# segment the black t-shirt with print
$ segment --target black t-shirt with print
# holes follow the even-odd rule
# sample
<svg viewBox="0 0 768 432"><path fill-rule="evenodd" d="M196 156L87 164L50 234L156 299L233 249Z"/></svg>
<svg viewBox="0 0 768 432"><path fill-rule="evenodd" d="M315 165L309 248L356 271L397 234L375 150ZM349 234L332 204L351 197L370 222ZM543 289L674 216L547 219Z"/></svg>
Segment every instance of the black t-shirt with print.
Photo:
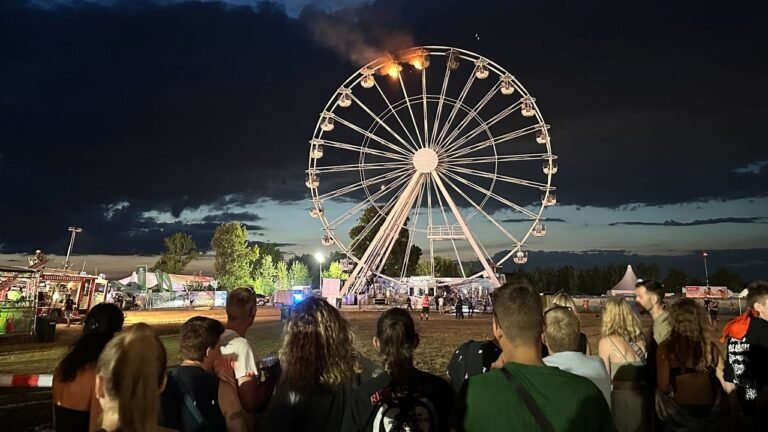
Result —
<svg viewBox="0 0 768 432"><path fill-rule="evenodd" d="M452 388L445 380L414 368L402 383L394 383L390 374L383 373L364 383L355 390L352 400L345 413L342 432L377 432L416 431L425 432L448 431L450 426L450 413L454 395Z"/></svg>
<svg viewBox="0 0 768 432"><path fill-rule="evenodd" d="M726 358L724 376L725 380L736 385L739 398L748 414L755 414L757 398L768 384L768 321L752 316L745 338L739 339L728 338L726 346Z"/></svg>

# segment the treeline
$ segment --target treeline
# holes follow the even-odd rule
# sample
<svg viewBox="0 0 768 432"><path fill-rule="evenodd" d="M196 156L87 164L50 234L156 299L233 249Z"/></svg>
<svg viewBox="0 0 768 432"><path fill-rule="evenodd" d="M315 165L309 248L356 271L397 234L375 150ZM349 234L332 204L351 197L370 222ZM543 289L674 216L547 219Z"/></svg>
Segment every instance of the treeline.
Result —
<svg viewBox="0 0 768 432"><path fill-rule="evenodd" d="M505 273L507 280L526 279L541 292L554 292L563 291L574 294L602 295L620 281L626 272L627 264L611 264L583 269L578 269L570 265L558 267L538 267L532 270L519 269L510 273ZM669 268L666 272L662 272L656 264L638 263L632 266L639 278L659 280L663 283L666 291L672 293L680 293L683 286L692 285L705 285L706 281L697 277L686 274L683 270L676 268ZM724 267L718 269L709 276L709 285L714 286L725 286L732 291L739 292L744 286L744 281L735 273Z"/></svg>

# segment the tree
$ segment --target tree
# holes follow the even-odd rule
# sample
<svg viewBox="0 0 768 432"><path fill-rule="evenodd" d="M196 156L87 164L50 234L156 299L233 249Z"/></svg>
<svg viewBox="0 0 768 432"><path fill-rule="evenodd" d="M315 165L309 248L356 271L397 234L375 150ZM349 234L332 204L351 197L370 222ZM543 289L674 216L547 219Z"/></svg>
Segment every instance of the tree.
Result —
<svg viewBox="0 0 768 432"><path fill-rule="evenodd" d="M284 253L271 242L255 242L255 244L259 250L259 256L254 263L253 268L253 272L255 273L261 265L262 261L268 256L270 256L273 264L280 262L284 260Z"/></svg>
<svg viewBox="0 0 768 432"><path fill-rule="evenodd" d="M435 277L462 277L460 265L459 265L458 261L452 259L439 256L435 256L434 259Z"/></svg>
<svg viewBox="0 0 768 432"><path fill-rule="evenodd" d="M277 278L277 272L274 264L273 264L271 255L267 255L261 259L261 263L256 271L253 275L253 283L256 292L266 295L271 295L275 288L275 282Z"/></svg>
<svg viewBox="0 0 768 432"><path fill-rule="evenodd" d="M361 258L384 222L384 218L379 218L374 224L374 220L379 211L376 206L369 206L363 212L358 221L357 225L350 229L349 233L350 239L355 239L359 236L367 229L365 233L352 249L352 254L358 258ZM404 227L401 229L392 249L382 269L383 274L400 276L408 248L408 235L409 231ZM410 275L415 274L417 265L422 254L421 248L415 244L411 246L409 255L407 268L405 274ZM407 218L405 226L408 222Z"/></svg>
<svg viewBox="0 0 768 432"><path fill-rule="evenodd" d="M310 280L309 271L307 267L303 262L297 260L292 262L289 269L289 276L288 278L290 286L296 286L307 285Z"/></svg>
<svg viewBox="0 0 768 432"><path fill-rule="evenodd" d="M674 268L669 268L663 282L664 287L666 292L676 293L680 293L683 286L687 285L688 277L684 271L680 269Z"/></svg>
<svg viewBox="0 0 768 432"><path fill-rule="evenodd" d="M275 267L275 274L276 272L275 280L275 284L278 289L291 289L290 283L289 272L288 267L285 261L279 261Z"/></svg>
<svg viewBox="0 0 768 432"><path fill-rule="evenodd" d="M187 234L178 232L164 239L165 250L153 267L150 268L151 271L161 271L172 274L176 274L182 272L188 264L199 256L199 250L193 238Z"/></svg>
<svg viewBox="0 0 768 432"><path fill-rule="evenodd" d="M323 278L335 279L346 280L349 276L342 268L340 261L332 261L329 265L328 269L323 272Z"/></svg>
<svg viewBox="0 0 768 432"><path fill-rule="evenodd" d="M255 246L249 246L247 228L239 222L232 222L219 225L214 233L211 243L211 247L215 252L215 276L221 286L229 290L250 282L253 263L259 257L259 249Z"/></svg>
<svg viewBox="0 0 768 432"><path fill-rule="evenodd" d="M415 275L420 276L431 276L432 272L431 263L427 261L420 260L417 265L415 272Z"/></svg>
<svg viewBox="0 0 768 432"><path fill-rule="evenodd" d="M638 263L636 266L637 273L639 277L645 280L653 279L654 280L659 280L661 277L661 273L657 265L658 264L653 263L649 265L644 263Z"/></svg>
<svg viewBox="0 0 768 432"><path fill-rule="evenodd" d="M726 286L730 290L734 292L740 292L744 286L744 282L739 275L724 267L720 268L710 276L710 285L715 286Z"/></svg>

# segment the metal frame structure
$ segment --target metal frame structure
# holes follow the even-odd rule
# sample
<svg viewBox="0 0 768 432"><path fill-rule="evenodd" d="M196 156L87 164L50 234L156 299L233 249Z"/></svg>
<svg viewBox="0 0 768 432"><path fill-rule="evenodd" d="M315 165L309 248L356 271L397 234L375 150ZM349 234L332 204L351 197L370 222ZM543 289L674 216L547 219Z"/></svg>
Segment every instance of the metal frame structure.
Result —
<svg viewBox="0 0 768 432"><path fill-rule="evenodd" d="M511 258L520 265L528 259L523 247L530 236L541 237L546 232L541 221L544 209L556 202L552 178L557 171L556 156L552 153L549 130L535 101L518 80L496 63L469 51L443 46L425 46L412 48L373 61L350 76L331 97L320 116L310 143L306 184L311 193L312 205L310 214L321 221L325 233L321 243L326 246L336 244L356 265L342 290L342 295L359 290L371 274L397 282L404 280L409 256L417 234L423 235L428 243L431 269L434 276L434 241L450 241L464 279L484 277L499 285L494 269ZM467 222L478 214L508 241L508 252L494 263L479 237ZM373 220L357 237L345 243L334 232L339 226L372 205L379 211ZM408 246L400 275L386 275L381 271L403 229L408 229ZM500 183L531 189L541 196L540 202L516 202L506 193L496 192ZM514 234L493 216L493 210L509 210L526 222L526 229ZM543 163L543 169L537 168L544 178L538 181L507 175L518 163ZM474 274L466 274L456 242L465 241L483 268ZM427 85L428 73L441 58L445 61L440 92L430 92ZM462 68L473 67L459 95L449 95L449 81ZM331 182L331 188L321 190L323 177L359 171L360 180L351 183ZM371 118L370 127L362 126L344 114L353 105ZM351 250L380 223L380 228L363 254L356 257ZM499 127L507 124L512 113L518 113L529 123L506 132L498 132ZM334 128L344 128L359 135L361 142L343 142L334 137ZM341 215L329 215L327 209L330 200L355 204ZM540 152L520 152L514 143L535 137ZM471 97L475 84L494 76L482 98ZM324 165L321 161L328 158L329 149L350 163ZM377 114L366 102L367 98L375 98L387 107ZM420 94L408 93L417 83L405 83L409 79L420 79ZM393 85L399 87L400 100L393 101L390 95ZM486 107L492 102L503 107L491 115ZM426 225L423 229L418 226L419 216Z"/></svg>

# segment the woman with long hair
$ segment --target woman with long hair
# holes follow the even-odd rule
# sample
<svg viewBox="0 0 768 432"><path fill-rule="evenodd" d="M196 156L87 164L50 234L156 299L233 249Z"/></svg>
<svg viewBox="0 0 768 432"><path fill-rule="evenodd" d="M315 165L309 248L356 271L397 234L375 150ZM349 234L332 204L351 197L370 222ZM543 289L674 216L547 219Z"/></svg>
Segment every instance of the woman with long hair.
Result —
<svg viewBox="0 0 768 432"><path fill-rule="evenodd" d="M166 383L166 349L148 325L141 323L134 326L128 331L116 337L108 343L98 360L96 372L96 395L103 411L100 432L149 432L166 430L158 426L160 407L160 394Z"/></svg>
<svg viewBox="0 0 768 432"><path fill-rule="evenodd" d="M353 385L359 384L361 368L359 356L354 347L354 337L348 322L337 309L321 298L309 297L296 305L283 330L283 344L279 352L281 374L276 389L265 414L265 428L274 431L336 431L340 429L344 410L351 396Z"/></svg>
<svg viewBox="0 0 768 432"><path fill-rule="evenodd" d="M717 430L720 404L723 400L723 379L724 359L715 342L714 332L705 309L693 299L685 298L672 304L668 309L671 327L670 335L659 347L657 354L657 385L656 402L657 412L667 426L668 430L672 430L701 431Z"/></svg>
<svg viewBox="0 0 768 432"><path fill-rule="evenodd" d="M356 390L344 420L343 431L409 430L416 431L448 431L450 425L449 420L453 396L452 388L445 380L417 369L414 365L414 350L418 347L420 339L411 316L405 309L393 308L383 313L378 320L373 344L380 354L384 372L364 383Z"/></svg>
<svg viewBox="0 0 768 432"><path fill-rule="evenodd" d="M95 306L89 311L83 325L83 334L73 345L55 369L52 387L52 398L54 406L54 424L57 431L70 431L74 432L93 431L98 428L101 409L95 396L96 363L103 349L116 333L122 329L124 318L123 313L115 304L103 303Z"/></svg>
<svg viewBox="0 0 768 432"><path fill-rule="evenodd" d="M646 402L645 392L646 382L646 344L644 339L640 322L623 297L613 296L606 301L601 327L601 337L598 348L599 355L604 362L612 381L611 405L616 429L621 432L638 431L643 431L647 429L645 424Z"/></svg>

